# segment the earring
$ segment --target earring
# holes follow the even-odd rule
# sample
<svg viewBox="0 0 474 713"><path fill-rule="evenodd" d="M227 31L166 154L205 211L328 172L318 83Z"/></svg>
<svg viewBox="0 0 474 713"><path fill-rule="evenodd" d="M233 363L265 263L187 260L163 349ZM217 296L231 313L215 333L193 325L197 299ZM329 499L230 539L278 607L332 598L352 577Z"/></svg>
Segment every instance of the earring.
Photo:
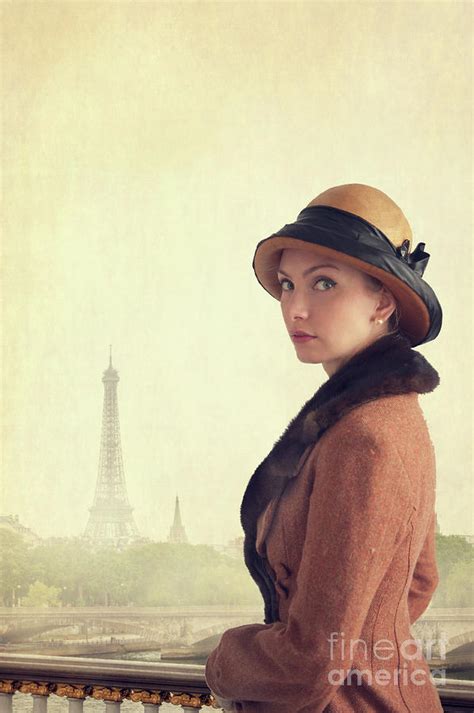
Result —
<svg viewBox="0 0 474 713"><path fill-rule="evenodd" d="M376 323L381 324L385 321L382 319L376 319L376 321L375 319Z"/></svg>

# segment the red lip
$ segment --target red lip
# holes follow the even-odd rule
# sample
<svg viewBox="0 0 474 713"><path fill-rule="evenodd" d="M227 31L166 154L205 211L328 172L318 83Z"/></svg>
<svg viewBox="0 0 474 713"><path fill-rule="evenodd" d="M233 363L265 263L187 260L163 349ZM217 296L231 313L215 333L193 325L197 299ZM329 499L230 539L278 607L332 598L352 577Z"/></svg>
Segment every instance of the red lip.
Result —
<svg viewBox="0 0 474 713"><path fill-rule="evenodd" d="M291 334L291 336L292 340L296 343L300 343L309 341L316 338L316 337L307 333L300 331L298 331Z"/></svg>

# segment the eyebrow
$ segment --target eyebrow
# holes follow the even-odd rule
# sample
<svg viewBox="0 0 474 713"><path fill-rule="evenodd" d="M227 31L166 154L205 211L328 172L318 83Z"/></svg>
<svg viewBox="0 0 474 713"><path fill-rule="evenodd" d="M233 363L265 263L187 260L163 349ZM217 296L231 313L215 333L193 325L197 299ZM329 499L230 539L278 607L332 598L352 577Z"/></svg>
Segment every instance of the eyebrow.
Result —
<svg viewBox="0 0 474 713"><path fill-rule="evenodd" d="M321 268L326 267L327 267L333 268L337 270L341 269L332 264L328 263L326 264L322 264L314 266L313 266L309 268L303 272L303 276L305 276L310 273ZM291 277L287 273L280 269L278 269L278 273L279 272L287 277Z"/></svg>

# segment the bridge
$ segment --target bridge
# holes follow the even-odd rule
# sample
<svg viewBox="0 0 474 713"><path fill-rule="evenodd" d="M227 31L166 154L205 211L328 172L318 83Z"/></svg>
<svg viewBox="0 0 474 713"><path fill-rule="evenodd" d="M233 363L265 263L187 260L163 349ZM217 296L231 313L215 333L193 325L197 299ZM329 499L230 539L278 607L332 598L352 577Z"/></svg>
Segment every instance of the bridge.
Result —
<svg viewBox="0 0 474 713"><path fill-rule="evenodd" d="M189 606L185 607L157 607L25 608L0 608L0 646L5 651L33 651L39 648L53 655L70 655L99 654L128 651L165 650L175 658L205 658L226 629L245 624L262 621L262 607ZM412 627L413 638L419 641L425 656L431 665L449 670L474 668L474 608L430 608ZM58 629L76 629L74 634L68 633L58 639ZM54 633L54 641L46 636L48 632Z"/></svg>
<svg viewBox="0 0 474 713"><path fill-rule="evenodd" d="M0 608L0 649L7 651L33 652L40 648L52 655L70 655L99 654L129 651L142 651L169 648L173 658L189 658L198 659L209 654L225 629L262 620L262 609L254 607L191 606L187 607L107 607L73 608L66 607L52 608ZM59 629L70 630L59 638ZM44 636L49 632L54 638ZM74 628L75 633L71 634L70 628Z"/></svg>
<svg viewBox="0 0 474 713"><path fill-rule="evenodd" d="M413 625L412 630L413 637L421 642L424 653L431 664L449 669L462 669L469 668L474 670L474 608L429 608L427 612Z"/></svg>

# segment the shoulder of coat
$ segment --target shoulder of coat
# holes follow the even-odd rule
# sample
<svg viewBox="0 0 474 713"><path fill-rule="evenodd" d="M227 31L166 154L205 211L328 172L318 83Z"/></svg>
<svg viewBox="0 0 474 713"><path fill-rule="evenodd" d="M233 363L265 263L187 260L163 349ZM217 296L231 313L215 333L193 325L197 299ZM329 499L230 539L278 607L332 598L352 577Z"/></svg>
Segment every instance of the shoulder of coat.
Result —
<svg viewBox="0 0 474 713"><path fill-rule="evenodd" d="M377 443L389 442L396 438L412 438L414 433L427 426L426 425L416 392L404 393L406 394L385 395L358 405L350 409L322 435L321 441L343 438L347 441L347 437L368 439Z"/></svg>

